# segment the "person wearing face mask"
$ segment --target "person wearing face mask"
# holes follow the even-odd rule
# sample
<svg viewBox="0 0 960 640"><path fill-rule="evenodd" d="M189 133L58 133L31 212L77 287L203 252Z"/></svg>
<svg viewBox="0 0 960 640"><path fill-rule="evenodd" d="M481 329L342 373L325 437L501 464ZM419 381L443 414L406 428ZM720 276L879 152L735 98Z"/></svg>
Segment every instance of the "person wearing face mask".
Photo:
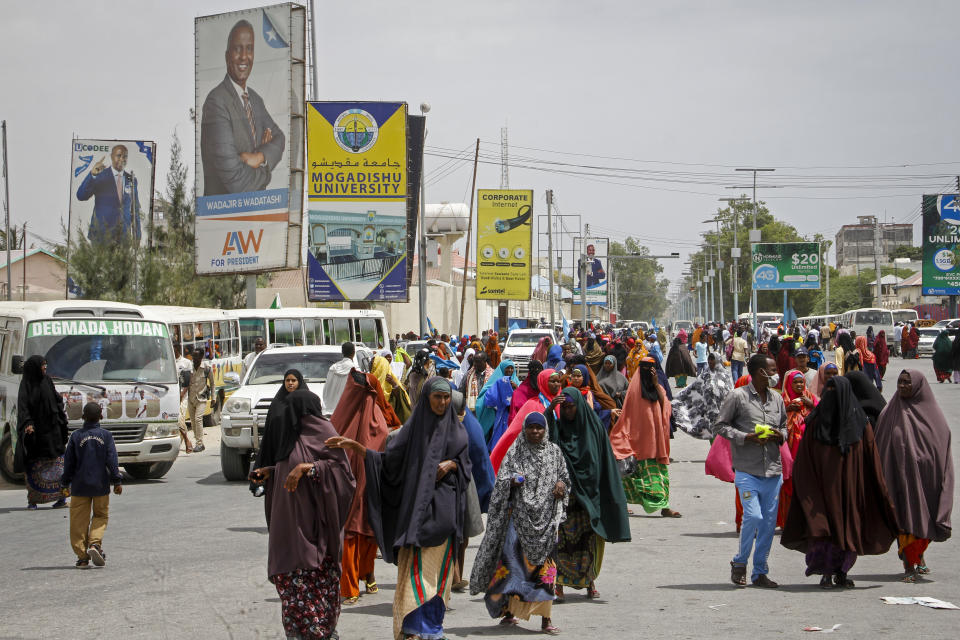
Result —
<svg viewBox="0 0 960 640"><path fill-rule="evenodd" d="M776 363L765 354L755 354L748 362L748 372L751 377L751 382L733 391L725 398L713 429L715 434L730 441L736 487L744 510L743 520L739 540L739 551L731 562L731 581L738 586L746 586L746 563L753 554L753 570L751 579L754 586L770 588L777 587L777 583L769 579L767 560L773 539L778 508L778 498L782 483L782 466L780 448L787 436L785 406L781 395L773 390L779 383Z"/></svg>

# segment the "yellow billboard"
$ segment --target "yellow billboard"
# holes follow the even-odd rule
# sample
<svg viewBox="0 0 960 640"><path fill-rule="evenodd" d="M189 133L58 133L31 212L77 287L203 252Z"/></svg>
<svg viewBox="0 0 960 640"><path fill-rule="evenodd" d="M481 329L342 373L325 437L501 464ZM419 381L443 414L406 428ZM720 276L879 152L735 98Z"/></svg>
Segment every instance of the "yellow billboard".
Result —
<svg viewBox="0 0 960 640"><path fill-rule="evenodd" d="M530 300L533 197L533 190L479 190L477 214L477 264L476 275L477 299L514 300Z"/></svg>
<svg viewBox="0 0 960 640"><path fill-rule="evenodd" d="M407 196L407 104L400 102L309 102L307 110L308 189L308 299L314 301L407 301Z"/></svg>

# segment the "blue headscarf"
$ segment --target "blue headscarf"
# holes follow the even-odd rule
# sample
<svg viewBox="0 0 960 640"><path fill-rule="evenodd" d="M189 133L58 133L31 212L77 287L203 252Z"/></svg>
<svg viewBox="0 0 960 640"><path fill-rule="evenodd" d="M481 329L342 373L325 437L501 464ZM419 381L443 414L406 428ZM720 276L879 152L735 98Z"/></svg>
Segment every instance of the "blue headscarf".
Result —
<svg viewBox="0 0 960 640"><path fill-rule="evenodd" d="M524 427L535 424L542 426L545 428L547 427L547 421L545 416L543 413L534 411L527 415L524 421Z"/></svg>
<svg viewBox="0 0 960 640"><path fill-rule="evenodd" d="M505 370L509 367L513 367L514 371L512 376L506 380L508 384L511 381L519 386L519 380L516 374L516 367L513 361L508 359L503 359L487 380L478 394L475 409L475 413L477 418L484 430L485 436L489 437L497 415L498 406L487 406L486 401L488 392L501 380L505 379ZM497 396L505 395L506 393Z"/></svg>
<svg viewBox="0 0 960 640"><path fill-rule="evenodd" d="M547 359L544 365L544 369L556 369L554 370L564 369L566 365L563 361L562 356L563 358L562 348L559 344L555 344L549 349Z"/></svg>

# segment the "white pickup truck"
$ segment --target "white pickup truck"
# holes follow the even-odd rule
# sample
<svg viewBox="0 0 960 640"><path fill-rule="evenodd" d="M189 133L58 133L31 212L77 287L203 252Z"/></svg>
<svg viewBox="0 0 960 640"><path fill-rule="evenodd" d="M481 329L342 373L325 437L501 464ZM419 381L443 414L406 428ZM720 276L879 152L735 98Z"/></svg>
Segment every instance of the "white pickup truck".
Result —
<svg viewBox="0 0 960 640"><path fill-rule="evenodd" d="M547 335L553 341L557 340L549 328L539 328L537 329L516 329L509 334L502 353L502 359L509 359L515 363L517 370L517 375L522 378L526 375L527 368L533 352L540 339Z"/></svg>
<svg viewBox="0 0 960 640"><path fill-rule="evenodd" d="M342 359L341 347L332 345L320 346L282 347L270 348L260 353L247 370L240 386L225 403L221 419L222 434L220 451L221 469L225 479L229 481L241 481L247 478L251 460L255 455L264 431L266 417L270 404L283 382L284 373L290 369L297 369L303 376L308 388L322 398L323 388L329 367Z"/></svg>

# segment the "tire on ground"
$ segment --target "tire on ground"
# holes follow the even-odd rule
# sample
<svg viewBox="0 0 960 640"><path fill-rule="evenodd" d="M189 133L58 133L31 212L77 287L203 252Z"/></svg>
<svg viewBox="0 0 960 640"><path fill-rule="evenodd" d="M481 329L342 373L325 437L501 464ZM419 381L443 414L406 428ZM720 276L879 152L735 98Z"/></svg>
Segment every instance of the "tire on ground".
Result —
<svg viewBox="0 0 960 640"><path fill-rule="evenodd" d="M249 455L246 450L227 447L221 440L220 449L220 457L222 474L227 481L241 481L246 480L249 472L250 462Z"/></svg>

